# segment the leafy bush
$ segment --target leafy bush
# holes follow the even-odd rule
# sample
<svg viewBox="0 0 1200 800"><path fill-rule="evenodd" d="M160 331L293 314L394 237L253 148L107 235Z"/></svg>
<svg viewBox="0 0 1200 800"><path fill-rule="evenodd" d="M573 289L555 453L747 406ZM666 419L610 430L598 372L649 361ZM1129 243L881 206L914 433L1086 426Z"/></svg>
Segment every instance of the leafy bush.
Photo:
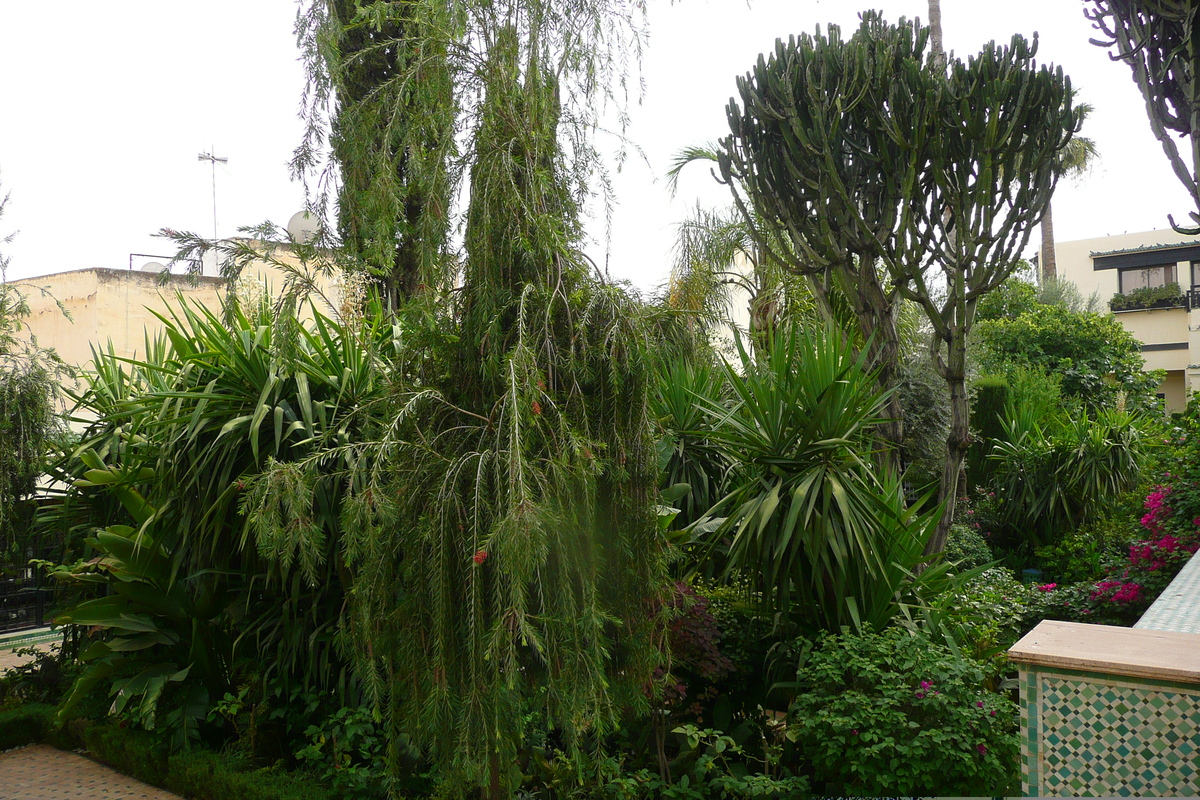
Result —
<svg viewBox="0 0 1200 800"><path fill-rule="evenodd" d="M730 574L744 575L767 607L808 630L838 630L842 625L881 629L895 616L903 599L933 588L946 571L939 565L926 570L914 581L911 576L940 517L940 509L906 508L899 478L873 470L870 460L885 399L863 359L839 331L819 330L780 330L762 358L753 358L739 342L740 364L726 364L726 379L735 402L731 410L708 402L713 415L723 415L711 435L736 462L729 493L718 506L729 514L710 542L710 555Z"/></svg>
<svg viewBox="0 0 1200 800"><path fill-rule="evenodd" d="M664 776L645 769L635 771L621 769L620 763L609 763L608 779L601 785L600 796L614 800L673 798L680 800L747 800L751 798L792 798L805 794L811 785L806 776L794 774L779 765L780 748L769 744L757 752L748 746L748 729L745 725L732 735L716 729L686 725L673 729L673 734L682 740L680 756L671 775Z"/></svg>
<svg viewBox="0 0 1200 800"><path fill-rule="evenodd" d="M380 725L373 717L369 709L344 707L339 709L319 724L310 726L306 733L310 743L296 754L299 761L332 786L339 798L378 798L386 796L391 780L386 773L387 742Z"/></svg>
<svg viewBox="0 0 1200 800"><path fill-rule="evenodd" d="M331 800L342 795L334 795L307 777L287 774L277 769L249 769L236 758L206 750L194 750L188 753L169 756L161 738L145 731L108 725L99 725L88 728L84 735L88 749L93 756L117 770L150 784L196 800Z"/></svg>
<svg viewBox="0 0 1200 800"><path fill-rule="evenodd" d="M68 737L55 723L55 706L39 703L27 703L0 712L0 752L29 744L46 741L61 745L67 741Z"/></svg>
<svg viewBox="0 0 1200 800"><path fill-rule="evenodd" d="M118 771L155 786L165 786L168 766L168 750L161 738L146 731L112 725L96 725L88 728L83 735L88 751L98 760L111 766Z"/></svg>
<svg viewBox="0 0 1200 800"><path fill-rule="evenodd" d="M349 796L338 793L331 793L305 776L289 774L274 768L240 771L232 769L228 757L207 750L198 750L188 753L170 756L164 788L193 800L327 800Z"/></svg>
<svg viewBox="0 0 1200 800"><path fill-rule="evenodd" d="M994 556L983 535L973 527L963 524L953 524L950 529L944 553L947 561L957 565L961 569L969 569L981 566L994 560Z"/></svg>
<svg viewBox="0 0 1200 800"><path fill-rule="evenodd" d="M985 667L988 682L994 684L1007 667L1006 651L1022 636L1047 616L1055 616L1056 598L1053 594L1053 585L1022 584L1010 570L994 566L969 582L963 590L940 599L937 618L943 630L950 634L964 652Z"/></svg>
<svg viewBox="0 0 1200 800"><path fill-rule="evenodd" d="M1107 515L1065 534L1056 543L1036 549L1035 554L1040 568L1049 579L1061 584L1093 581L1126 558L1131 545L1140 539L1136 522L1116 515Z"/></svg>
<svg viewBox="0 0 1200 800"><path fill-rule="evenodd" d="M979 666L954 655L951 651L902 629L892 628L880 634L824 635L797 668L799 693L789 711L787 735L812 767L815 784L828 794L907 795L1001 795L1011 793L1018 763L1017 706L1005 697L981 690L985 676Z"/></svg>
<svg viewBox="0 0 1200 800"><path fill-rule="evenodd" d="M1145 449L1139 416L1113 408L1071 417L1038 418L1030 408L1016 408L1006 423L1006 438L994 444L990 458L996 463L994 482L998 519L1007 538L1037 546L1051 544L1064 532L1097 516L1111 499L1116 498L1137 484Z"/></svg>
<svg viewBox="0 0 1200 800"><path fill-rule="evenodd" d="M1035 309L1015 317L981 321L976 328L980 347L978 368L992 374L1005 373L1010 365L1023 365L1061 376L1063 396L1079 399L1090 408L1113 407L1122 393L1134 408L1158 406L1155 396L1160 377L1143 371L1144 361L1141 354L1141 343L1114 318L1054 305L1040 305Z"/></svg>

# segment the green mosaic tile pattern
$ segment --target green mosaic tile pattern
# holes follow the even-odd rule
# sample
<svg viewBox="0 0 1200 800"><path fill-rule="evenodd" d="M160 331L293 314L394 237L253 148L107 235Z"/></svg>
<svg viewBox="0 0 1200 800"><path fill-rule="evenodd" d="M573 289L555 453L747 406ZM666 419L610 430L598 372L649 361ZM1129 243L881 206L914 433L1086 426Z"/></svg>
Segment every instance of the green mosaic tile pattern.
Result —
<svg viewBox="0 0 1200 800"><path fill-rule="evenodd" d="M1034 672L1024 677L1037 686L1024 685L1022 716L1025 730L1022 752L1026 766L1023 790L1029 796L1200 796L1200 688L1172 688Z"/></svg>
<svg viewBox="0 0 1200 800"><path fill-rule="evenodd" d="M1194 555L1134 626L1135 628L1200 634L1200 553Z"/></svg>

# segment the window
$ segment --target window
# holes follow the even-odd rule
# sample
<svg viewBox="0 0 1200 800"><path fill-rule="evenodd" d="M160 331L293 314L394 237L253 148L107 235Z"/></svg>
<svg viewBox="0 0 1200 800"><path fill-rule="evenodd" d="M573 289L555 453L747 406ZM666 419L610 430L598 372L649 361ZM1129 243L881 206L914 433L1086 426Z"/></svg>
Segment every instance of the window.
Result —
<svg viewBox="0 0 1200 800"><path fill-rule="evenodd" d="M1176 264L1125 269L1119 271L1120 293L1126 294L1137 289L1148 288L1157 288L1176 282ZM1200 277L1196 273L1196 268L1194 264L1193 269L1193 277Z"/></svg>
<svg viewBox="0 0 1200 800"><path fill-rule="evenodd" d="M1191 261L1191 288L1200 288L1200 261Z"/></svg>

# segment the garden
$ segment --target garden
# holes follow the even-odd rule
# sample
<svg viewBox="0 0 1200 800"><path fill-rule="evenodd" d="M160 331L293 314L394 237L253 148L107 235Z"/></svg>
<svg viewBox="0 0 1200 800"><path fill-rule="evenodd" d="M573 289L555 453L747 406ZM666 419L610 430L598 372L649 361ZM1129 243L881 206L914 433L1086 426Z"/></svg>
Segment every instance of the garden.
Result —
<svg viewBox="0 0 1200 800"><path fill-rule="evenodd" d="M720 798L905 795L1013 795L1020 791L1016 674L1004 652L1043 619L1131 626L1200 546L1200 401L1168 418L1135 338L1067 284L1037 278L1019 256L1043 214L1083 120L1068 77L1035 61L1036 45L1018 36L960 60L920 23L864 13L860 28L783 39L739 81L726 139L681 153L677 171L699 161L730 187L732 205L682 225L672 281L653 297L614 282L582 253L581 209L600 165L590 138L635 34L624 4L593 0L466 4L415 1L302 4L298 31L310 73L308 132L296 165L316 185L336 174L336 203L311 241L264 224L228 241L165 230L184 262L214 251L229 282L222 309L178 298L137 359L99 349L76 383L53 355L21 340L22 297L0 283L0 546L11 563L36 544L35 566L55 587L53 622L62 644L0 676L0 750L36 741L80 749L148 782L192 798ZM249 277L252 265L273 265L287 280L268 288ZM734 304L746 305L748 326L730 324Z"/></svg>

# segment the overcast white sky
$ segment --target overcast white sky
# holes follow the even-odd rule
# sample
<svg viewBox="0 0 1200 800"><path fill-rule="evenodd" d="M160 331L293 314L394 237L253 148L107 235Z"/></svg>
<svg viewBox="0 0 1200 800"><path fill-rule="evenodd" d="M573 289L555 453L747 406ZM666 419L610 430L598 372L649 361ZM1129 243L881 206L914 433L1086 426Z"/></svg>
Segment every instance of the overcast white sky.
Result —
<svg viewBox="0 0 1200 800"><path fill-rule="evenodd" d="M53 4L0 1L0 187L12 194L0 233L20 232L4 250L11 258L9 279L90 267L127 268L131 253L170 254L169 244L151 237L162 226L213 234L211 170L196 155L211 148L230 163L217 169L217 210L219 235L268 219L282 224L303 205L302 189L289 181L286 164L301 134L297 113L303 81L292 34L295 0L210 0L203 2L59 0ZM633 112L629 137L643 149L649 163L631 158L616 181L617 202L609 254L610 272L648 290L665 280L674 226L695 203L726 205L729 194L700 166L685 174L677 198L669 198L662 179L672 154L685 145L713 140L727 133L724 106L735 91L734 80L778 39L832 21L851 28L862 8L880 8L889 19L927 15L926 0L751 0L651 0L650 45L643 65L646 95ZM1102 160L1089 177L1075 184L1062 183L1055 197L1055 222L1059 241L1167 227L1168 212L1181 220L1192 207L1152 136L1130 72L1087 41L1093 33L1076 0L942 0L946 46L964 57L989 40L1040 33L1039 60L1061 64L1095 110L1084 132L1097 141ZM600 240L589 248L598 262L605 259L605 243ZM603 240L603 224L594 223L594 237Z"/></svg>

